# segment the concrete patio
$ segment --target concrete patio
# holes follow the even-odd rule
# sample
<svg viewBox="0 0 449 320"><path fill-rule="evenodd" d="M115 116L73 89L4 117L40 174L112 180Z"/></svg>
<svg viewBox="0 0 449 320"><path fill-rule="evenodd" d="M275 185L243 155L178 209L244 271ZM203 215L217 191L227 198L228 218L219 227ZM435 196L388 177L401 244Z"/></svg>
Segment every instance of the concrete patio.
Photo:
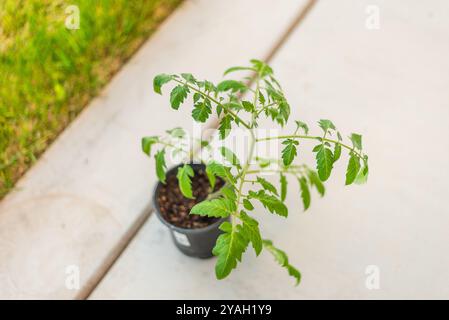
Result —
<svg viewBox="0 0 449 320"><path fill-rule="evenodd" d="M445 203L448 198L449 121L449 7L446 1L360 1L264 0L226 1L196 0L185 2L119 73L103 92L64 132L20 182L17 189L0 202L0 298L113 299L339 299L449 298L449 211ZM215 260L197 260L182 255L174 246L165 228L151 212L151 190L156 180L153 162L140 152L140 136L159 133L176 126L193 128L188 112L173 112L168 106L168 97L155 95L151 89L152 76L161 72L189 72L218 82L225 67L245 64L251 58L267 59L281 82L292 107L291 119L301 119L312 125L322 118L332 119L339 128L362 133L370 161L370 177L367 185L344 187L344 164L337 165L324 198L313 195L311 208L304 214L299 208L299 192L296 185L289 190L288 204L292 209L288 221L260 212L263 233L289 254L291 262L301 270L303 278L300 286L294 288L292 279L267 254L257 258L249 249L244 256L243 263L224 281L215 280L213 267ZM80 288L71 289L66 286L67 266L79 266L81 279ZM367 267L373 265L380 270L380 288L370 290L366 285ZM378 28L371 28L367 21L373 7L380 11ZM216 121L209 121L203 129L216 126ZM306 162L313 166L313 159L305 158ZM201 54L191 48L202 48ZM292 132L294 123L285 131Z"/></svg>

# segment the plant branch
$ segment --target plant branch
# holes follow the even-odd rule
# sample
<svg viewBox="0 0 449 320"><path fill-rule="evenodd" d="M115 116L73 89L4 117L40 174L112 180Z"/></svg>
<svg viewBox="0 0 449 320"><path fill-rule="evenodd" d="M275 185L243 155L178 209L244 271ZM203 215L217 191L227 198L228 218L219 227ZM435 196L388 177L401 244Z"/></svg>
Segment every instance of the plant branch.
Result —
<svg viewBox="0 0 449 320"><path fill-rule="evenodd" d="M280 136L268 137L256 139L256 142L266 141L270 140L287 139L303 139L316 140L324 142L330 142L328 143L338 144L356 154L358 157L363 158L363 155L358 151L354 148L350 146L339 141L327 138L320 137L318 136L296 135L284 135Z"/></svg>

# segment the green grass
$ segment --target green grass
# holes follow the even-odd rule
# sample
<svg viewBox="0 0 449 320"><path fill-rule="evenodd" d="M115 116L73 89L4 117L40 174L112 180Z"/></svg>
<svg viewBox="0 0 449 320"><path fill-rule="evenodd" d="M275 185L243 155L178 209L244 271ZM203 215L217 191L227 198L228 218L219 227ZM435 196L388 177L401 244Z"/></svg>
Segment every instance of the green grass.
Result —
<svg viewBox="0 0 449 320"><path fill-rule="evenodd" d="M29 0L0 0L0 198L12 188L15 183L54 139L76 116L99 91L109 79L155 29L158 25L182 0ZM80 30L70 30L65 27L65 8L70 5L77 5L80 10Z"/></svg>

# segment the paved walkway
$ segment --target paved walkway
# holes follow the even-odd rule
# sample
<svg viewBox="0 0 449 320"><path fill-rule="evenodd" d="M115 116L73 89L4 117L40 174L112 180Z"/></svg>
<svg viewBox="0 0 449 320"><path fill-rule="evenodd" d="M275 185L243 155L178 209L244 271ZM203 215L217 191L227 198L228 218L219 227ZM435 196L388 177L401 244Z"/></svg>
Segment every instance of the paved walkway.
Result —
<svg viewBox="0 0 449 320"><path fill-rule="evenodd" d="M304 20L297 22L309 1L235 1L234 6L227 1L187 1L161 28L110 84L105 91L60 137L19 184L19 190L9 195L0 205L0 298L199 298L447 298L449 294L449 214L444 201L448 198L449 128L449 102L446 91L449 86L449 21L446 1L319 1ZM145 134L162 132L166 126L192 125L186 114L167 111L166 98L151 93L151 78L158 72L190 72L217 80L225 66L243 64L248 58L273 56L271 63L293 107L292 118L301 118L311 123L323 117L331 118L339 127L361 132L370 157L371 176L368 185L344 187L344 166L339 164L324 199L315 198L308 213L292 212L288 222L267 215L263 216L264 233L289 253L291 261L301 269L304 278L300 287L292 287L292 281L267 254L256 259L249 249L243 263L224 281L214 281L213 260L198 260L185 257L174 248L167 232L155 216L150 215L149 198L155 180L152 165L139 151L139 137ZM65 286L66 266L80 265L81 290L70 290ZM379 290L367 290L365 269L370 265L379 266L381 279ZM366 28L367 8L380 10L380 30ZM298 207L297 189L291 188L288 200L292 208ZM201 47L202 53L191 49Z"/></svg>

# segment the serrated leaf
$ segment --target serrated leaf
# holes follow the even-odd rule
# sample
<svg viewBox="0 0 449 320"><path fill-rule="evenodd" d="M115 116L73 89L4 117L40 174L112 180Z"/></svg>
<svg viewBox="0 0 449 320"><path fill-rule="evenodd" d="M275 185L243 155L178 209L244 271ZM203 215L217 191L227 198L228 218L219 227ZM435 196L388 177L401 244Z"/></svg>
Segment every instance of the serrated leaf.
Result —
<svg viewBox="0 0 449 320"><path fill-rule="evenodd" d="M262 78L268 75L271 75L273 72L272 68L264 62L256 59L251 59L250 61L252 64L254 68L259 74L260 77Z"/></svg>
<svg viewBox="0 0 449 320"><path fill-rule="evenodd" d="M212 112L210 102L209 104L208 100L204 100L204 101L196 103L192 111L192 117L195 121L203 123L207 120Z"/></svg>
<svg viewBox="0 0 449 320"><path fill-rule="evenodd" d="M329 177L331 173L333 166L333 161L334 163L332 151L323 145L322 144L316 154L317 165L317 169L319 177L322 181L326 181Z"/></svg>
<svg viewBox="0 0 449 320"><path fill-rule="evenodd" d="M337 136L339 141L342 141L343 140L341 135L340 132L337 132Z"/></svg>
<svg viewBox="0 0 449 320"><path fill-rule="evenodd" d="M296 280L296 286L299 285L299 284L301 280L301 274L299 270L292 266L293 265L288 264L286 267L287 270L290 276L294 277Z"/></svg>
<svg viewBox="0 0 449 320"><path fill-rule="evenodd" d="M232 174L231 172L231 168L229 167L223 166L223 165L216 162L211 162L207 165L206 170L210 172L209 173L219 177L232 184L236 184L235 178Z"/></svg>
<svg viewBox="0 0 449 320"><path fill-rule="evenodd" d="M217 90L220 92L231 90L233 92L241 91L242 92L246 91L247 87L245 84L239 81L233 80L224 80L217 85Z"/></svg>
<svg viewBox="0 0 449 320"><path fill-rule="evenodd" d="M243 223L242 227L245 234L251 243L254 249L257 256L260 254L263 245L257 221L248 215L243 211L242 210L240 214L240 218L243 222Z"/></svg>
<svg viewBox="0 0 449 320"><path fill-rule="evenodd" d="M200 93L196 92L193 94L193 103L196 104L202 97L202 95Z"/></svg>
<svg viewBox="0 0 449 320"><path fill-rule="evenodd" d="M260 104L264 105L266 101L265 96L261 93L263 92L259 92L258 99L260 103Z"/></svg>
<svg viewBox="0 0 449 320"><path fill-rule="evenodd" d="M204 87L207 92L217 92L217 90L214 84L211 82L207 80L206 79L203 83Z"/></svg>
<svg viewBox="0 0 449 320"><path fill-rule="evenodd" d="M247 199L243 199L243 205L246 210L252 211L254 208L254 207L251 202Z"/></svg>
<svg viewBox="0 0 449 320"><path fill-rule="evenodd" d="M221 147L220 148L220 152L221 154L227 161L233 165L239 167L237 168L241 168L240 162L238 158L235 154L235 153L230 150L229 148L223 146Z"/></svg>
<svg viewBox="0 0 449 320"><path fill-rule="evenodd" d="M220 189L222 195L226 198L233 201L234 203L237 199L237 197L234 186L232 185L226 185Z"/></svg>
<svg viewBox="0 0 449 320"><path fill-rule="evenodd" d="M249 239L245 236L241 225L232 225L228 222L223 222L219 229L225 232L218 237L215 247L214 246L213 253L217 258L215 269L217 279L223 279L228 276L233 269L237 266L237 262L241 261L243 252L245 251L249 243Z"/></svg>
<svg viewBox="0 0 449 320"><path fill-rule="evenodd" d="M184 164L184 166L178 168L177 177L181 193L187 198L193 199L192 188L191 183L192 185L191 177L195 176L194 175L194 172L191 166L187 164Z"/></svg>
<svg viewBox="0 0 449 320"><path fill-rule="evenodd" d="M158 178L161 182L165 184L166 182L166 170L165 153L165 149L162 149L155 154L156 168L156 173Z"/></svg>
<svg viewBox="0 0 449 320"><path fill-rule="evenodd" d="M288 209L283 202L274 196L272 195L266 194L264 190L259 190L258 192L250 191L249 192L249 198L257 199L260 203L272 213L275 213L281 216L286 217L288 216Z"/></svg>
<svg viewBox="0 0 449 320"><path fill-rule="evenodd" d="M263 188L264 189L269 192L278 196L278 192L272 183L271 183L265 179L261 177L257 177L257 181Z"/></svg>
<svg viewBox="0 0 449 320"><path fill-rule="evenodd" d="M231 116L227 115L225 116L224 116L220 122L219 129L218 127L219 132L219 136L221 140L223 140L230 134L231 128Z"/></svg>
<svg viewBox="0 0 449 320"><path fill-rule="evenodd" d="M297 131L300 128L302 128L305 134L308 135L309 129L308 125L305 123L301 121L297 120L295 122L297 126Z"/></svg>
<svg viewBox="0 0 449 320"><path fill-rule="evenodd" d="M296 280L296 284L297 286L300 282L301 278L301 274L300 273L296 268L289 264L289 260L287 254L283 251L277 248L273 245L272 241L263 239L263 245L274 257L277 262L288 271L289 275L293 276Z"/></svg>
<svg viewBox="0 0 449 320"><path fill-rule="evenodd" d="M353 183L360 169L360 161L359 157L352 152L350 154L350 159L349 159L347 168L346 172L346 176L345 185L349 185Z"/></svg>
<svg viewBox="0 0 449 320"><path fill-rule="evenodd" d="M254 105L251 102L247 101L243 101L241 102L243 107L245 111L249 112L253 112L255 109Z"/></svg>
<svg viewBox="0 0 449 320"><path fill-rule="evenodd" d="M226 75L232 72L245 70L256 71L254 68L248 67L239 66L235 66L235 67L228 68L224 73L223 75L225 76Z"/></svg>
<svg viewBox="0 0 449 320"><path fill-rule="evenodd" d="M196 80L192 74L188 73L181 73L182 78L184 78L187 82L195 84L196 82Z"/></svg>
<svg viewBox="0 0 449 320"><path fill-rule="evenodd" d="M206 175L207 175L212 191L215 187L216 181L216 177L213 171L210 166L206 166Z"/></svg>
<svg viewBox="0 0 449 320"><path fill-rule="evenodd" d="M352 140L353 147L357 149L362 150L362 136L360 134L352 133L350 137L351 142Z"/></svg>
<svg viewBox="0 0 449 320"><path fill-rule="evenodd" d="M367 182L368 176L369 171L368 166L366 163L359 171L359 172L354 182L357 184L363 184Z"/></svg>
<svg viewBox="0 0 449 320"><path fill-rule="evenodd" d="M309 208L311 199L310 195L310 191L308 186L307 181L305 177L302 177L298 179L300 185L302 202L303 202L304 210L306 210Z"/></svg>
<svg viewBox="0 0 449 320"><path fill-rule="evenodd" d="M336 143L334 147L334 151L333 158L334 163L340 158L342 149L340 143Z"/></svg>
<svg viewBox="0 0 449 320"><path fill-rule="evenodd" d="M142 151L149 156L151 156L151 148L153 144L157 143L159 138L156 136L151 136L147 137L143 137L141 141L141 143Z"/></svg>
<svg viewBox="0 0 449 320"><path fill-rule="evenodd" d="M317 152L322 148L322 144L321 144L314 146L314 147L312 151L313 152Z"/></svg>
<svg viewBox="0 0 449 320"><path fill-rule="evenodd" d="M281 125L286 122L288 121L290 115L291 109L290 111L290 106L285 100L279 103L279 111L281 118L282 116L283 122Z"/></svg>
<svg viewBox="0 0 449 320"><path fill-rule="evenodd" d="M206 200L201 202L192 207L190 214L194 214L203 216L216 217L227 217L233 213L236 209L236 205L235 202L229 199L221 198L216 198L218 199Z"/></svg>
<svg viewBox="0 0 449 320"><path fill-rule="evenodd" d="M332 121L325 119L320 119L318 123L319 125L322 129L325 132L330 129L331 129L335 130L336 128Z"/></svg>
<svg viewBox="0 0 449 320"><path fill-rule="evenodd" d="M280 195L281 201L283 201L284 202L286 198L287 192L287 180L285 176L281 172L280 175L280 179L281 193L281 197Z"/></svg>
<svg viewBox="0 0 449 320"><path fill-rule="evenodd" d="M325 188L318 175L315 171L311 170L308 170L308 174L309 180L311 185L315 187L320 195L320 196L324 196L325 192Z"/></svg>
<svg viewBox="0 0 449 320"><path fill-rule="evenodd" d="M167 133L174 138L181 138L185 137L186 133L184 129L179 127L174 128L169 130L166 130Z"/></svg>
<svg viewBox="0 0 449 320"><path fill-rule="evenodd" d="M298 141L292 139L288 139L282 142L285 146L283 150L282 151L282 155L283 163L285 166L289 166L297 155L297 151L296 146L299 144Z"/></svg>
<svg viewBox="0 0 449 320"><path fill-rule="evenodd" d="M178 110L181 103L183 103L189 92L189 91L188 87L181 85L177 85L179 86L174 87L172 91L171 90L170 99L171 107L176 110Z"/></svg>
<svg viewBox="0 0 449 320"><path fill-rule="evenodd" d="M163 85L167 83L173 79L173 77L172 75L164 74L160 74L156 76L155 76L153 80L153 88L156 93L161 94L162 94L161 90Z"/></svg>
<svg viewBox="0 0 449 320"><path fill-rule="evenodd" d="M358 184L363 184L367 182L369 172L368 161L368 156L366 155L364 155L363 160L363 165L358 174L355 180L355 183Z"/></svg>

